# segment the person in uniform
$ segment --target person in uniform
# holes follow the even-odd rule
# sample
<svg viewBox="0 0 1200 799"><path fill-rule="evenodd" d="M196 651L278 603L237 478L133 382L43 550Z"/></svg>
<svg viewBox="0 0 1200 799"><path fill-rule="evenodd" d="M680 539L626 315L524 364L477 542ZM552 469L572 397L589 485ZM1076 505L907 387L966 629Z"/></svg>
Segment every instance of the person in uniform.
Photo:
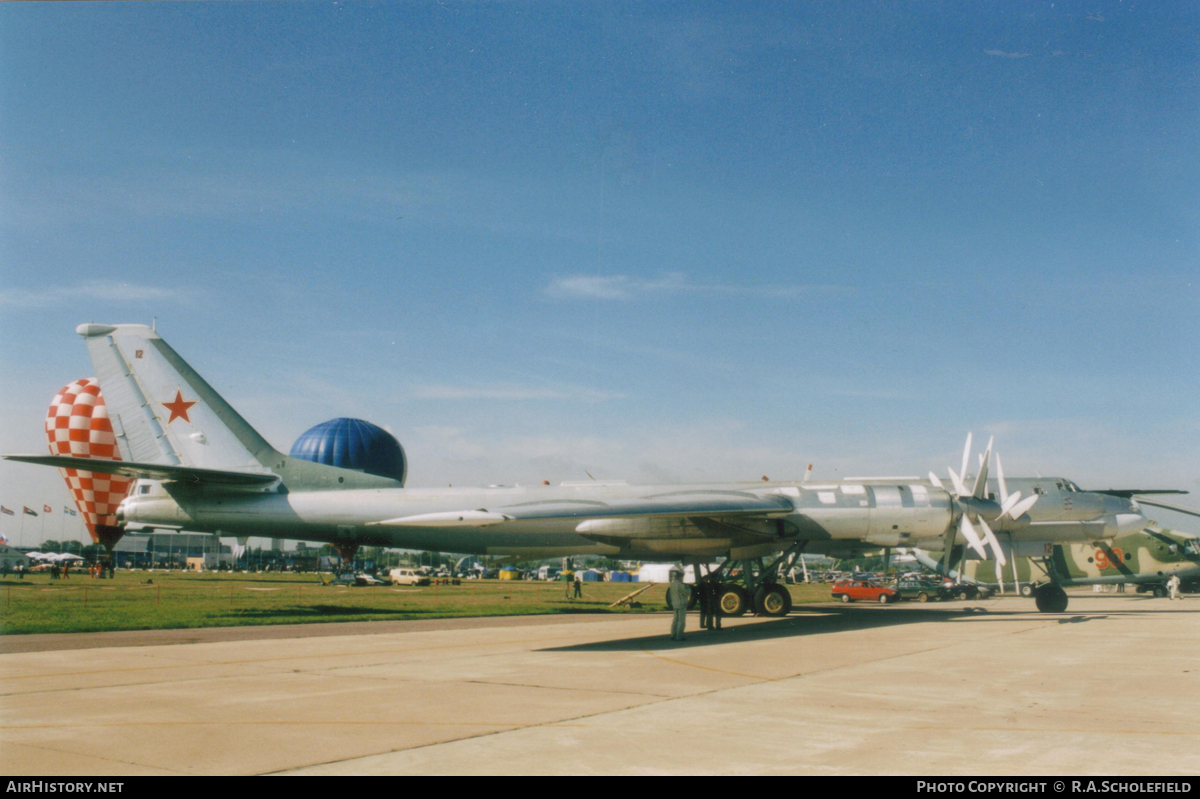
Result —
<svg viewBox="0 0 1200 799"><path fill-rule="evenodd" d="M721 593L721 585L716 575L709 575L709 579L706 587L709 597L710 614L708 619L709 625L708 629L713 630L721 630L721 624L720 599Z"/></svg>
<svg viewBox="0 0 1200 799"><path fill-rule="evenodd" d="M699 625L700 629L712 629L711 618L712 611L711 598L711 594L709 590L710 577L706 576L697 581L696 590L698 594L699 620Z"/></svg>
<svg viewBox="0 0 1200 799"><path fill-rule="evenodd" d="M1173 600L1182 598L1178 594L1181 581L1177 574L1172 574L1167 582L1167 586L1169 594L1169 598Z"/></svg>
<svg viewBox="0 0 1200 799"><path fill-rule="evenodd" d="M668 602L673 611L673 618L671 628L671 641L683 641L686 622L687 607L690 601L691 595L690 589L683 582L683 572L673 570L670 574L670 581L667 591Z"/></svg>
<svg viewBox="0 0 1200 799"><path fill-rule="evenodd" d="M577 572L574 574L573 585L574 589L573 598L582 598L582 585L583 581L581 572Z"/></svg>

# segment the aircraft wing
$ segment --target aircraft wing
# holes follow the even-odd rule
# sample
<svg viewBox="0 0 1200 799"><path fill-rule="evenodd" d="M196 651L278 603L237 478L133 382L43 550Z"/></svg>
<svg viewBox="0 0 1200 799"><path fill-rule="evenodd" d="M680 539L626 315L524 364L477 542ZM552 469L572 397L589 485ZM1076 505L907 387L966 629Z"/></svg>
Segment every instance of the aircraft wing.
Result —
<svg viewBox="0 0 1200 799"><path fill-rule="evenodd" d="M208 484L232 487L263 487L277 482L279 478L272 473L230 471L181 466L58 456L4 455L3 459L48 466L76 469L98 473L117 474L127 477L177 481L190 484Z"/></svg>
<svg viewBox="0 0 1200 799"><path fill-rule="evenodd" d="M1188 515L1200 517L1200 509L1154 500L1148 500L1139 496L1134 499L1140 504L1148 505L1165 509ZM1175 492L1179 494L1185 492Z"/></svg>
<svg viewBox="0 0 1200 799"><path fill-rule="evenodd" d="M786 497L778 495L762 495L738 491L684 491L637 498L616 499L608 501L584 500L551 500L475 509L408 516L371 523L375 525L408 527L478 527L517 521L578 519L582 523L590 520L611 519L719 517L747 517L770 518L784 516L794 512L794 506Z"/></svg>
<svg viewBox="0 0 1200 799"><path fill-rule="evenodd" d="M1184 490L1162 489L1108 489L1106 490L1096 490L1091 493L1104 494L1127 499L1142 495L1181 494L1186 494L1190 492Z"/></svg>

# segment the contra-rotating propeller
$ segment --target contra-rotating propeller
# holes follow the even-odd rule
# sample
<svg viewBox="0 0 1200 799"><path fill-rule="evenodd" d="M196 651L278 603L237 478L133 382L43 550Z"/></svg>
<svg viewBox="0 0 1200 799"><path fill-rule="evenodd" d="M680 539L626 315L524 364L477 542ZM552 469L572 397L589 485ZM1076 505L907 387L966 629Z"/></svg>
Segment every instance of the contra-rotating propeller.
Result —
<svg viewBox="0 0 1200 799"><path fill-rule="evenodd" d="M928 476L933 484L951 494L952 509L958 517L957 525L952 524L947 532L946 559L948 569L956 533L961 534L971 548L983 559L989 559L986 546L1002 566L1008 561L987 519L996 525L1006 518L1018 519L1037 502L1037 494L1022 499L1020 490L1009 495L1003 473L1002 465L997 453L997 480L1000 492L1000 503L987 497L987 482L994 438L990 438L985 452L979 456L980 466L973 485L969 490L964 482L970 460L972 434L968 433L961 463L961 477L951 466L947 469L954 492L947 490L941 480L931 471Z"/></svg>

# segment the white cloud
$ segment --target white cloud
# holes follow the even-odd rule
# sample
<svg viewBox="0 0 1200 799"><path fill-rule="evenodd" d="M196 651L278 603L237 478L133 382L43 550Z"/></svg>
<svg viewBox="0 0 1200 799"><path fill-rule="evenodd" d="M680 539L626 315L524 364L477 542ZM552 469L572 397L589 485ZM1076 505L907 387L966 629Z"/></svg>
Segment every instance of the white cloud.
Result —
<svg viewBox="0 0 1200 799"><path fill-rule="evenodd" d="M154 302L181 299L183 295L179 290L115 281L89 281L75 286L50 287L38 290L22 289L9 289L0 291L0 305L27 307L36 307L78 300L84 298L115 302Z"/></svg>
<svg viewBox="0 0 1200 799"><path fill-rule="evenodd" d="M416 386L413 390L413 396L420 399L453 400L485 399L496 400L579 400L593 402L625 398L623 394L576 387L534 387L510 385L476 386L456 386L441 384Z"/></svg>
<svg viewBox="0 0 1200 799"><path fill-rule="evenodd" d="M674 272L653 279L638 278L625 275L567 275L554 277L545 289L546 295L557 298L580 299L629 300L637 298L697 294L781 298L786 299L833 291L846 291L847 287L792 284L768 284L748 285L692 282L684 273Z"/></svg>
<svg viewBox="0 0 1200 799"><path fill-rule="evenodd" d="M1032 56L1032 53L1024 52L1007 52L999 50L984 50L985 54L996 57L1001 57L1013 59L1018 59Z"/></svg>

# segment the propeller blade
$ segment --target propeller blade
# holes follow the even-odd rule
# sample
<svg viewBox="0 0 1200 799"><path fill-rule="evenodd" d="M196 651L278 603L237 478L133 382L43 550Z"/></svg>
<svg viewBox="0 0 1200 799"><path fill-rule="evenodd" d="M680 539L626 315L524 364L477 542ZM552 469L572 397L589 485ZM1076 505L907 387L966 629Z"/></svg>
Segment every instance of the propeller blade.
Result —
<svg viewBox="0 0 1200 799"><path fill-rule="evenodd" d="M1018 519L1031 508L1038 501L1038 495L1034 494L1018 502L1011 510L1010 516L1014 519Z"/></svg>
<svg viewBox="0 0 1200 799"><path fill-rule="evenodd" d="M954 550L956 543L956 528L952 525L948 525L945 536L943 566L943 573L949 579L954 556Z"/></svg>
<svg viewBox="0 0 1200 799"><path fill-rule="evenodd" d="M964 475L966 474L969 467L969 457L972 441L972 433L969 432L967 437L965 446L964 448L960 473Z"/></svg>
<svg viewBox="0 0 1200 799"><path fill-rule="evenodd" d="M956 472L950 467L948 467L948 472L958 497L965 497L969 495L962 480Z"/></svg>
<svg viewBox="0 0 1200 799"><path fill-rule="evenodd" d="M981 558L986 560L988 556L976 531L965 513L960 520L960 530L966 539L969 546L979 554Z"/></svg>
<svg viewBox="0 0 1200 799"><path fill-rule="evenodd" d="M1018 490L1004 499L1001 508L1001 513L997 520L998 521L1008 515L1012 509L1019 501L1022 495L1022 492Z"/></svg>
<svg viewBox="0 0 1200 799"><path fill-rule="evenodd" d="M997 468L997 478L1001 501L1002 505L1007 504L1009 496L1005 480L999 453L996 454Z"/></svg>
<svg viewBox="0 0 1200 799"><path fill-rule="evenodd" d="M1007 560L1001 548L998 540L984 519L980 517L979 522L986 540L1000 565L1003 566L1007 564Z"/></svg>
<svg viewBox="0 0 1200 799"><path fill-rule="evenodd" d="M945 490L945 488L943 484L933 471L930 471L928 476L932 484L940 489Z"/></svg>
<svg viewBox="0 0 1200 799"><path fill-rule="evenodd" d="M981 458L981 465L973 487L972 496L978 499L983 499L986 495L986 487L992 448L994 441L994 437L990 438L984 454Z"/></svg>

